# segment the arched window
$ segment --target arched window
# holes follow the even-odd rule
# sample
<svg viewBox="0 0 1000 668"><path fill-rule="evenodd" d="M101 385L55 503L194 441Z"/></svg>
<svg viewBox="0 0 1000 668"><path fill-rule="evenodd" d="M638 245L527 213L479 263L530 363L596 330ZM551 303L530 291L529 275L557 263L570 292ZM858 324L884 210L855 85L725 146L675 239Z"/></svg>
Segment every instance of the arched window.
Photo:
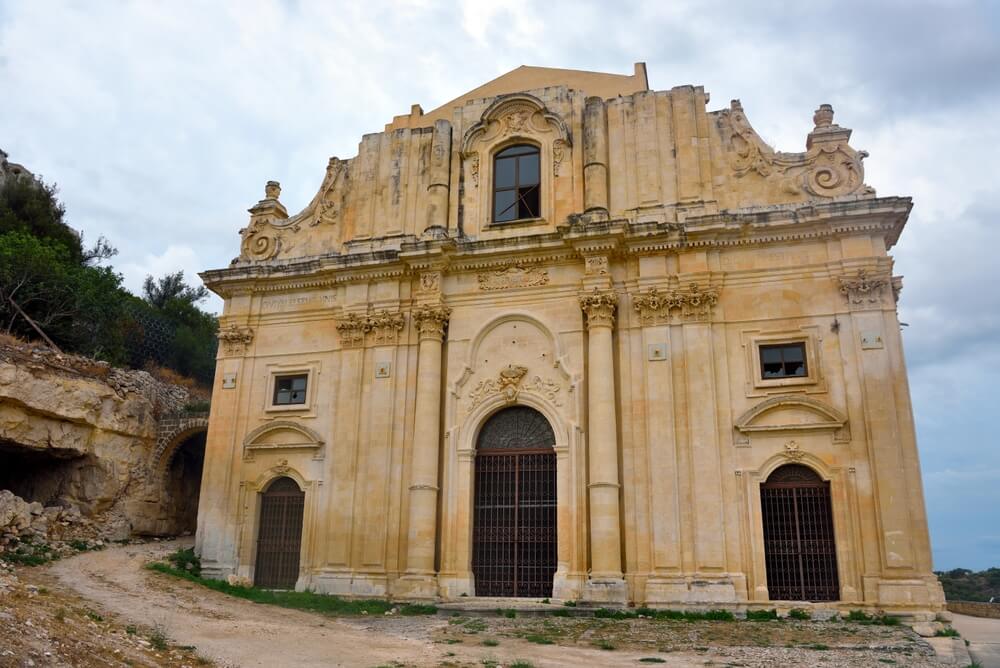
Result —
<svg viewBox="0 0 1000 668"><path fill-rule="evenodd" d="M540 162L539 149L533 145L519 144L507 148L495 155L493 176L494 186L494 223L500 223L540 217Z"/></svg>

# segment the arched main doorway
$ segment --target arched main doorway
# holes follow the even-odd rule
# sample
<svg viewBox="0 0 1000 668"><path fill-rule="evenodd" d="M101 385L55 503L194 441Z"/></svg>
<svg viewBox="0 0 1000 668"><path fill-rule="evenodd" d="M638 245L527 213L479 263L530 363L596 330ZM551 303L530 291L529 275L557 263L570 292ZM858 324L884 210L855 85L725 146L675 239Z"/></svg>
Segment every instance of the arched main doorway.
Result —
<svg viewBox="0 0 1000 668"><path fill-rule="evenodd" d="M296 482L289 477L279 477L273 481L261 495L254 582L256 586L272 589L294 589L299 573L305 495Z"/></svg>
<svg viewBox="0 0 1000 668"><path fill-rule="evenodd" d="M555 437L550 424L542 414L530 407L516 406L501 410L487 420L478 437L475 464L475 487L472 567L478 596L532 597L551 597L557 562L557 513Z"/></svg>
<svg viewBox="0 0 1000 668"><path fill-rule="evenodd" d="M839 599L839 585L829 482L825 481L810 467L791 463L776 469L761 486L761 497L767 581L770 600L830 601Z"/></svg>

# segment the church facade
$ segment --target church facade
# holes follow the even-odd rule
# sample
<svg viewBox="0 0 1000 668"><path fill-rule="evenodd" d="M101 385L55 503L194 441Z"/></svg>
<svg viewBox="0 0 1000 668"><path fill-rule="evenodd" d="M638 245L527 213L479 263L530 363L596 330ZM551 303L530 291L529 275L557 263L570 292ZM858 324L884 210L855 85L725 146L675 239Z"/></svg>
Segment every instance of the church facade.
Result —
<svg viewBox="0 0 1000 668"><path fill-rule="evenodd" d="M355 158L330 159L317 194L299 214L288 215L274 181L253 208L233 265L201 275L225 301L199 511L197 549L208 576L247 578L262 586L409 599L515 596L625 604L739 606L788 601L915 612L940 610L944 600L932 566L913 421L896 304L902 286L888 253L908 220L910 198L878 195L864 183L863 157L827 104L816 109L803 153L777 152L758 137L738 101L712 112L702 87L650 91L643 63L629 76L523 66L427 114L418 106L362 140Z"/></svg>

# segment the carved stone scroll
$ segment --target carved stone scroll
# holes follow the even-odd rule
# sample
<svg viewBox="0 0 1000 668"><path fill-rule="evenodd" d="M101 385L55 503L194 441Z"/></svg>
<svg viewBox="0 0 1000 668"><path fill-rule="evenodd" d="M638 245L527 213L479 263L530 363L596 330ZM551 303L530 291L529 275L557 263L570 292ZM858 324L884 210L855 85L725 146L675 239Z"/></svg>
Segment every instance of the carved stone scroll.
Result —
<svg viewBox="0 0 1000 668"><path fill-rule="evenodd" d="M512 265L502 269L478 274L478 288L485 291L502 290L512 288L529 287L545 285L549 282L549 276L547 270L532 266Z"/></svg>

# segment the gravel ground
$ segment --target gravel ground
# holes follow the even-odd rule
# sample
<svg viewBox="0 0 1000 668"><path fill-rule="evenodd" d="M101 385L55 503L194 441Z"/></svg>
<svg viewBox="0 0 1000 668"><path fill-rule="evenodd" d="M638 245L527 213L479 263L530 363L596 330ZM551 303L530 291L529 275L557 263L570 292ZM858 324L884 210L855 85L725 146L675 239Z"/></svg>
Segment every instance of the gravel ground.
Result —
<svg viewBox="0 0 1000 668"><path fill-rule="evenodd" d="M17 569L16 582L0 589L0 633L0 667L47 666L225 666L392 666L485 668L516 665L544 668L558 666L637 666L658 663L680 668L711 666L841 666L850 667L898 665L919 668L943 665L927 644L907 628L828 622L775 621L757 622L682 622L642 619L621 620L547 617L368 617L336 618L252 603L142 568L144 564L189 543L176 541L111 547L66 559L46 567Z"/></svg>

